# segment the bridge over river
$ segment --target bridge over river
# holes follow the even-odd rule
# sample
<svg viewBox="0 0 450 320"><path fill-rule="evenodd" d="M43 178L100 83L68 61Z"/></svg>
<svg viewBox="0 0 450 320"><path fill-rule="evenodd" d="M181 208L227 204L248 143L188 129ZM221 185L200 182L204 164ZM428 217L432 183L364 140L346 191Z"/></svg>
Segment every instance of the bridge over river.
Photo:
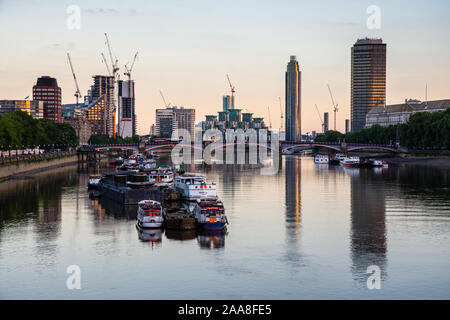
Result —
<svg viewBox="0 0 450 320"><path fill-rule="evenodd" d="M368 144L328 142L304 142L284 141L279 144L280 151L285 154L289 154L307 150L316 150L320 149L327 150L334 152L344 153L358 151L392 152L392 153L407 152L406 148L399 147L398 145ZM93 154L110 154L116 152L117 154L124 153L140 153L161 150L169 150L178 145L182 147L186 145L176 142L158 142L143 144L113 144L91 145L83 145L78 148L78 152L82 159L84 155L92 155L86 158L92 157ZM211 148L211 151L215 151L221 148L226 148L232 146L260 147L266 148L272 150L273 148L272 143L233 142L235 143L227 143ZM195 149L201 148L193 143L189 145ZM204 149L209 143L204 142L201 149Z"/></svg>

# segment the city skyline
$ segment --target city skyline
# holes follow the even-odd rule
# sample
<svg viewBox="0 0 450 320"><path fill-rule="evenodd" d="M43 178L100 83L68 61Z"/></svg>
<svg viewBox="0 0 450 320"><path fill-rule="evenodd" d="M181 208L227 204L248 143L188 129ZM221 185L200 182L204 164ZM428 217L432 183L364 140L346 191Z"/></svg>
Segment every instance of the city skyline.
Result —
<svg viewBox="0 0 450 320"><path fill-rule="evenodd" d="M73 103L75 88L65 52L70 52L83 96L87 93L93 74L107 74L99 53L106 52L103 33L108 32L114 53L119 59L121 78L125 79L123 66L131 60L135 51L139 51L139 58L133 71L133 78L136 82L136 112L138 120L138 134L147 134L151 124L155 123L155 109L165 107L158 92L160 88L172 104L196 109L197 121L221 108L223 95L231 94L225 75L230 75L236 90L236 108L247 109L268 119L267 106L271 107L271 120L273 128L279 128L278 97L284 97L284 71L286 60L290 55L296 55L302 70L302 133L321 130L321 124L314 107L316 102L321 113L333 111L326 85L330 84L340 110L337 114L337 129L343 133L346 119L350 118L350 49L357 39L366 37L381 38L389 47L387 58L387 104L401 103L406 98L425 99L425 85L428 84L428 100L448 99L448 87L445 70L450 70L450 45L441 39L449 39L450 27L450 3L436 0L432 6L401 1L394 4L382 0L378 4L381 10L381 29L368 29L366 25L368 1L357 4L325 2L321 4L283 2L275 8L267 2L259 3L255 13L253 3L209 4L200 0L189 5L150 3L139 1L128 4L112 1L107 6L97 1L75 3L81 7L81 30L70 30L66 27L67 7L73 3L64 1L49 5L36 0L19 3L4 0L0 4L1 37L9 44L3 50L0 68L0 99L21 99L32 94L32 87L37 78L44 75L55 77L62 90L62 103ZM39 21L40 37L35 37L36 21ZM289 20L295 13L301 12L296 21ZM235 15L226 14L226 10L232 10ZM14 34L7 32L14 28Z"/></svg>

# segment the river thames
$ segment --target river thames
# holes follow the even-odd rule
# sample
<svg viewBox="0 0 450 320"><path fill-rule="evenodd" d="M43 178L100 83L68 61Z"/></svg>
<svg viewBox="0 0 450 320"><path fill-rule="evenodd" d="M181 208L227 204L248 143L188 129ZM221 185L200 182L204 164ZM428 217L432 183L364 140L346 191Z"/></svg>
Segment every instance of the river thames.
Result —
<svg viewBox="0 0 450 320"><path fill-rule="evenodd" d="M86 185L91 172L74 165L45 172L36 176L0 183L0 299L450 299L450 170L424 166L400 165L382 169L353 169L336 166L317 166L311 157L285 156L277 175L261 175L259 168L234 165L195 166L189 169L217 183L218 194L225 206L230 227L225 233L208 233L157 231L139 232L135 227L136 207L125 208L111 201L89 199ZM67 268L75 264L81 269L81 290L70 290L66 288ZM371 266L379 267L381 279L380 289L368 289L367 280L371 274L366 271Z"/></svg>

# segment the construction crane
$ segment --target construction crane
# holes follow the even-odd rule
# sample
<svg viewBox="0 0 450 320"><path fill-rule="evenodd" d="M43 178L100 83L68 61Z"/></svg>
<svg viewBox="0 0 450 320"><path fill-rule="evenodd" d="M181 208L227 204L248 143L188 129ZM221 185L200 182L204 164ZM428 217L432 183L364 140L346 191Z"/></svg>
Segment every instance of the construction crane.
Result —
<svg viewBox="0 0 450 320"><path fill-rule="evenodd" d="M119 69L118 64L118 60L117 58L114 60L109 40L107 34L108 33L105 33L106 43L108 50L111 62L112 68L112 75L115 77Z"/></svg>
<svg viewBox="0 0 450 320"><path fill-rule="evenodd" d="M272 128L272 126L270 114L270 108L268 105L267 109L268 111L269 125L270 131Z"/></svg>
<svg viewBox="0 0 450 320"><path fill-rule="evenodd" d="M78 108L79 100L80 96L81 98L81 93L79 89L79 87L75 73L69 53L67 53L67 55L71 70L74 80L76 87L76 91L74 95L75 95L76 99L76 105Z"/></svg>
<svg viewBox="0 0 450 320"><path fill-rule="evenodd" d="M161 90L160 89L160 94L163 100L164 104L166 107L167 108L169 108L171 103L170 102L168 103L167 104L164 96Z"/></svg>
<svg viewBox="0 0 450 320"><path fill-rule="evenodd" d="M283 113L282 108L281 97L277 97L279 98L280 112L280 131L279 129L280 133L283 129Z"/></svg>
<svg viewBox="0 0 450 320"><path fill-rule="evenodd" d="M127 71L123 74L129 77L128 78L129 82L131 79L131 72L133 68L133 67L138 55L138 52L136 52L132 61L130 68L127 67L127 65L124 66L126 70Z"/></svg>
<svg viewBox="0 0 450 320"><path fill-rule="evenodd" d="M234 99L235 87L232 85L228 74L226 76L230 87L232 96L231 99L231 104L230 109L233 105L234 108Z"/></svg>
<svg viewBox="0 0 450 320"><path fill-rule="evenodd" d="M334 114L334 129L336 132L336 114L338 110L338 106L339 105L335 104L331 90L329 84L327 84L329 93L332 101Z"/></svg>
<svg viewBox="0 0 450 320"><path fill-rule="evenodd" d="M315 104L315 107L318 114L319 118L321 122L322 129L322 133L326 133L324 131L324 123L320 114L320 112L317 106L317 104Z"/></svg>
<svg viewBox="0 0 450 320"><path fill-rule="evenodd" d="M118 72L119 70L118 64L118 60L117 58L114 60L109 40L107 34L108 33L105 33L106 43L111 61L112 71L113 83L114 89L116 80L119 80L120 76ZM115 98L114 94L112 99L113 111L113 136L115 139L116 135L116 105Z"/></svg>
<svg viewBox="0 0 450 320"><path fill-rule="evenodd" d="M104 54L102 53L101 52L102 60L105 64L108 72L109 77L110 76L112 76L110 69Z"/></svg>

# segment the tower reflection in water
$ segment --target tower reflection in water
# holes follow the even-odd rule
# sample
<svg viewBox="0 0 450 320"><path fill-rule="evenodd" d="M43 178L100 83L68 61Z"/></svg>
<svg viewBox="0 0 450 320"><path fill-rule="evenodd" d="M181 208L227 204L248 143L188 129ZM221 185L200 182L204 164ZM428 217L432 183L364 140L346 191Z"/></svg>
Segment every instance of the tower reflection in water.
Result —
<svg viewBox="0 0 450 320"><path fill-rule="evenodd" d="M302 158L295 156L287 156L284 158L285 186L285 214L286 240L286 249L284 252L283 259L290 262L292 266L300 266L302 262L301 251L299 248L301 225L302 221L301 190L301 164Z"/></svg>
<svg viewBox="0 0 450 320"><path fill-rule="evenodd" d="M372 265L378 266L381 271L381 277L382 281L386 279L387 249L386 220L385 222L386 210L386 206L385 191L383 177L375 171L371 170L354 168L346 171L350 174L351 184L351 232L350 236L351 244L351 257L352 263L351 270L354 279L366 283L368 277L367 268Z"/></svg>
<svg viewBox="0 0 450 320"><path fill-rule="evenodd" d="M286 212L286 226L289 231L289 238L293 238L290 236L296 236L300 227L301 223L301 157L291 156L286 156L285 159L285 188L286 196L285 200Z"/></svg>

